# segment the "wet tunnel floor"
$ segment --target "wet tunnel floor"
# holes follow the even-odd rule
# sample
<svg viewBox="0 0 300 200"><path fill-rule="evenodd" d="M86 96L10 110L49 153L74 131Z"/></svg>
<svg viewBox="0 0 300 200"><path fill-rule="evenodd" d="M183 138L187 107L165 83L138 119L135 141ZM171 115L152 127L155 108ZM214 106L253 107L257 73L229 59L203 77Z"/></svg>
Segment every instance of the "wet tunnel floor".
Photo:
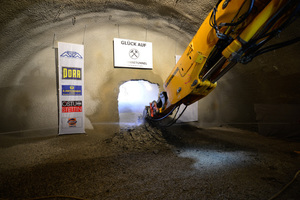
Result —
<svg viewBox="0 0 300 200"><path fill-rule="evenodd" d="M27 199L46 196L60 195L80 197L84 199L267 199L276 193L293 178L295 174L300 168L300 155L294 152L300 149L300 143L268 138L246 131L225 127L202 129L197 127L193 124L175 125L163 130L147 126L143 126L132 129L124 129L117 133L111 138L104 140L92 134L61 137L49 137L42 139L26 139L25 143L19 140L3 137L1 141L0 188L0 199ZM299 176L277 199L297 199L300 195L300 180Z"/></svg>

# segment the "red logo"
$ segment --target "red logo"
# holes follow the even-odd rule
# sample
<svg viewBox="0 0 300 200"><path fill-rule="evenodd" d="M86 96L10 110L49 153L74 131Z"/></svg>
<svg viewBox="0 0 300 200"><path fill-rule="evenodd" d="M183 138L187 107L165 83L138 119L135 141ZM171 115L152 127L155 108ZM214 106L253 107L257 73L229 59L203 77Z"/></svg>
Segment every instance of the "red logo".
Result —
<svg viewBox="0 0 300 200"><path fill-rule="evenodd" d="M73 107L62 107L62 113L79 112L82 112L82 107L80 106L75 106Z"/></svg>
<svg viewBox="0 0 300 200"><path fill-rule="evenodd" d="M82 101L62 101L62 113L80 112L82 112Z"/></svg>
<svg viewBox="0 0 300 200"><path fill-rule="evenodd" d="M69 118L67 123L69 124L69 127L76 127L77 122L76 118Z"/></svg>

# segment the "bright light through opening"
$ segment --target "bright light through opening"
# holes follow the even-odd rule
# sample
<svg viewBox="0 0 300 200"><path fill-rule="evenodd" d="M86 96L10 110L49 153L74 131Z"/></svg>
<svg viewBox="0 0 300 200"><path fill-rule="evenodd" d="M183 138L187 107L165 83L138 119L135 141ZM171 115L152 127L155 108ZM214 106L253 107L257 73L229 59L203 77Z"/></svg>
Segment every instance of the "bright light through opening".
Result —
<svg viewBox="0 0 300 200"><path fill-rule="evenodd" d="M119 122L122 127L133 126L138 126L142 122L142 118L144 107L154 100L157 100L159 92L158 84L153 84L147 81L141 80L137 81L130 81L126 82L119 87L118 105L119 117Z"/></svg>

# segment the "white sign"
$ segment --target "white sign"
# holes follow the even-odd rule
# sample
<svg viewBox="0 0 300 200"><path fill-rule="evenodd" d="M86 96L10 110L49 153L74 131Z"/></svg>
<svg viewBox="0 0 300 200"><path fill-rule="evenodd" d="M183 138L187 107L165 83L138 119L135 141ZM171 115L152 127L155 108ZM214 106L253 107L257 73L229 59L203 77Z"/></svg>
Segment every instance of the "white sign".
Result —
<svg viewBox="0 0 300 200"><path fill-rule="evenodd" d="M114 66L116 67L135 68L152 69L153 67L152 45L152 43L151 42L147 42L131 40L116 38L114 38Z"/></svg>
<svg viewBox="0 0 300 200"><path fill-rule="evenodd" d="M59 42L58 47L59 87L59 134L85 133L84 126L84 45L65 43Z"/></svg>

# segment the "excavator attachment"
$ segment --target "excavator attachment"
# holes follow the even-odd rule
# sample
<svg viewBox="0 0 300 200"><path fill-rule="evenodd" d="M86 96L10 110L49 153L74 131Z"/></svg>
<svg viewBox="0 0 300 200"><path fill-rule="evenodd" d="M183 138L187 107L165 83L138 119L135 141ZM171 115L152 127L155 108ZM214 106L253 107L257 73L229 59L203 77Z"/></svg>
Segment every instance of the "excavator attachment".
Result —
<svg viewBox="0 0 300 200"><path fill-rule="evenodd" d="M218 80L222 77L238 63L246 64L258 55L299 41L299 37L290 41L280 44L262 48L267 42L279 33L297 17L300 9L300 2L291 0L219 0L200 27L193 39L189 44L178 62L169 75L164 84L164 91L160 93L158 100L150 103L145 109L144 116L147 120L154 121L160 121L168 116L181 105L187 106L205 97L216 88ZM174 118L175 123L178 118Z"/></svg>

